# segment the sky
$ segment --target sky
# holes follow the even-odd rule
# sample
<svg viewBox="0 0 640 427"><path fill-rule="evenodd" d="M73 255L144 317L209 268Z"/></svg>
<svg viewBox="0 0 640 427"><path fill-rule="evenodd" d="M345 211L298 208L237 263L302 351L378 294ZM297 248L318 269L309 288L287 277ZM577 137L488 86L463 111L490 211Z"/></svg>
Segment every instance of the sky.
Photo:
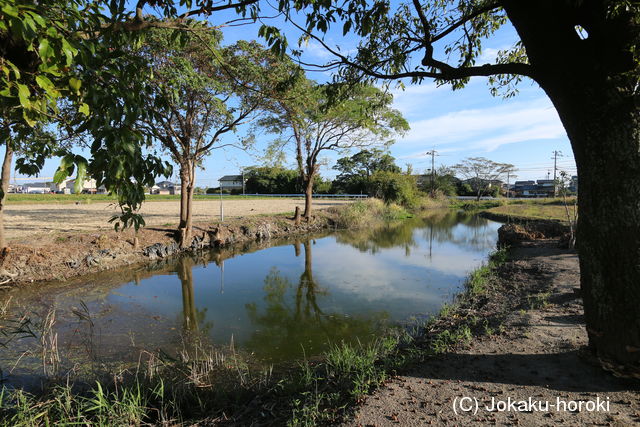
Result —
<svg viewBox="0 0 640 427"><path fill-rule="evenodd" d="M484 157L494 161L514 164L517 169L517 180L544 179L553 174L553 151L559 151L563 154L558 158L558 168L574 175L576 171L571 148L565 131L550 100L534 82L527 80L520 82L518 95L508 99L493 97L490 93L486 78L477 77L472 79L465 89L454 91L448 86L437 87L432 81L426 80L416 86L406 81L404 90L393 85L390 89L394 96L393 106L403 114L412 129L404 135L397 137L390 150L398 165L404 168L410 163L415 173L425 173L431 166L431 157L425 153L430 150L436 150L435 167L453 165L468 157ZM260 152L273 137L272 135L258 135L257 142L251 153L231 148L216 150L203 162L204 169L196 172L196 186L217 187L217 180L224 175L239 174L243 167L260 164ZM511 46L517 36L513 28L507 24L485 43L480 63L492 61L498 50ZM310 63L324 63L333 57L318 43L312 41L303 47L303 60ZM241 38L257 39L257 25L223 28L225 43L232 43ZM330 32L325 39L330 46L340 46L343 52L354 48L357 41L352 37ZM47 161L39 179L28 179L16 174L18 184L52 177L59 162L58 158ZM337 172L331 169L336 159L346 153L330 153L326 158L320 174L332 179ZM269 24L282 26L293 45L297 35L291 27L276 19ZM327 72L308 72L307 76L319 82L330 81L331 75ZM289 156L290 166L294 165L292 152ZM238 136L229 136L226 143ZM224 14L216 18L224 21ZM172 179L177 180L177 169Z"/></svg>

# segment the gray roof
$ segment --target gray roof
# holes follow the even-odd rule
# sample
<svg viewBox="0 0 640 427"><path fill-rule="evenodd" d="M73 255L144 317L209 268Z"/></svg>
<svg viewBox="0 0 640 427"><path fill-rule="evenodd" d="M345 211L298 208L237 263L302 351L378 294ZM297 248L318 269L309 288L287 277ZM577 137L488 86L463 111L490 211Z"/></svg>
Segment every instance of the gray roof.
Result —
<svg viewBox="0 0 640 427"><path fill-rule="evenodd" d="M219 182L220 181L240 181L243 179L242 175L227 175L220 178Z"/></svg>

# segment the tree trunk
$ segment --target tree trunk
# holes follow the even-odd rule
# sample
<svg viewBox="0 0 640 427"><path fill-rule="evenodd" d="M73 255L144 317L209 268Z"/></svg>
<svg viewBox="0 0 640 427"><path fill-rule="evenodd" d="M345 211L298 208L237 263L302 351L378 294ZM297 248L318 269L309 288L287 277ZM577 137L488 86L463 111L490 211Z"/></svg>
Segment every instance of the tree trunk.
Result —
<svg viewBox="0 0 640 427"><path fill-rule="evenodd" d="M551 99L566 130L574 152L580 184L577 244L580 259L581 287L590 346L600 359L604 367L622 374L640 377L640 106L637 89L638 62L633 56L638 42L638 29L631 16L609 14L601 2L560 2L556 0L529 2L506 0L502 3L523 43L536 80ZM588 37L583 40L576 35L575 28L578 24L590 29Z"/></svg>
<svg viewBox="0 0 640 427"><path fill-rule="evenodd" d="M315 175L311 173L305 183L305 210L303 216L307 221L310 221L311 217L312 208L313 186Z"/></svg>
<svg viewBox="0 0 640 427"><path fill-rule="evenodd" d="M187 257L180 258L178 265L178 276L181 282L182 288L183 310L183 317L184 321L183 325L185 330L194 332L198 330L197 315L194 293L192 271L194 263L192 259Z"/></svg>
<svg viewBox="0 0 640 427"><path fill-rule="evenodd" d="M581 283L589 342L607 369L640 377L640 130L640 112L631 98L624 99L615 89L609 95L585 109L583 105L568 106L558 101L559 110L573 146L580 180L579 213L577 229L577 244L580 257ZM582 110L580 115L571 110Z"/></svg>
<svg viewBox="0 0 640 427"><path fill-rule="evenodd" d="M0 182L0 188L1 192L0 197L0 250L7 247L6 242L4 226L4 209L10 181L11 166L13 154L13 149L11 146L9 141L7 139L6 145L6 149L1 171Z"/></svg>
<svg viewBox="0 0 640 427"><path fill-rule="evenodd" d="M181 189L180 214L179 232L180 238L180 248L186 248L191 244L192 224L193 197L195 181L195 162L187 160L182 163L180 167Z"/></svg>

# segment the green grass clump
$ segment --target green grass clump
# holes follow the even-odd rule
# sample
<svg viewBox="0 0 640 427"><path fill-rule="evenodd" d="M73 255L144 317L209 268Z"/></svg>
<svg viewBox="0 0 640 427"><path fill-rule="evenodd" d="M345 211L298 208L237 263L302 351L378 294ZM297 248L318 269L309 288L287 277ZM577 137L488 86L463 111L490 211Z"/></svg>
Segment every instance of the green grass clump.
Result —
<svg viewBox="0 0 640 427"><path fill-rule="evenodd" d="M414 216L404 208L395 204L386 204L379 199L370 198L363 201L359 201L343 206L334 209L337 225L342 228L359 228L370 225L375 222L384 221L401 220Z"/></svg>

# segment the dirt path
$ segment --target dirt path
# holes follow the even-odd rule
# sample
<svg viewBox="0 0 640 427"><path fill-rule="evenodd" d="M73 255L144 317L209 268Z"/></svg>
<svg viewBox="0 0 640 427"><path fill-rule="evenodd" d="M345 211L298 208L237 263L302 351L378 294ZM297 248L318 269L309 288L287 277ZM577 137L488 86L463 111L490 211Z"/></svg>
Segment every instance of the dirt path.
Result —
<svg viewBox="0 0 640 427"><path fill-rule="evenodd" d="M108 221L116 211L113 203L101 202L76 204L23 204L7 205L5 213L5 228L7 237L13 239L30 236L36 233L47 233L77 231L93 231L99 229L112 229L113 227ZM273 214L294 211L296 206L304 207L304 199L259 199L239 200L224 200L224 213L227 218L266 214ZM179 210L179 201L157 201L145 203L141 209L148 226L172 226L178 224ZM194 201L194 222L205 222L219 219L220 207L218 198L210 201ZM320 209L352 202L348 200L314 200L314 209Z"/></svg>
<svg viewBox="0 0 640 427"><path fill-rule="evenodd" d="M516 248L514 255L524 275L518 275L511 280L545 280L551 283L549 295L535 303L538 308L513 312L507 318L500 333L475 339L468 347L429 360L405 375L395 378L373 395L357 410L353 419L345 424L351 426L432 425L601 425L624 426L638 424L640 420L640 388L637 382L617 379L601 370L591 359L586 349L587 339L579 290L579 267L576 253L547 247ZM530 401L539 404L518 409L517 403L510 411L494 412L488 410L495 401ZM586 410L600 402L599 412ZM581 401L583 411L572 410ZM466 413L460 408L459 404L472 411ZM545 402L550 403L547 411Z"/></svg>

